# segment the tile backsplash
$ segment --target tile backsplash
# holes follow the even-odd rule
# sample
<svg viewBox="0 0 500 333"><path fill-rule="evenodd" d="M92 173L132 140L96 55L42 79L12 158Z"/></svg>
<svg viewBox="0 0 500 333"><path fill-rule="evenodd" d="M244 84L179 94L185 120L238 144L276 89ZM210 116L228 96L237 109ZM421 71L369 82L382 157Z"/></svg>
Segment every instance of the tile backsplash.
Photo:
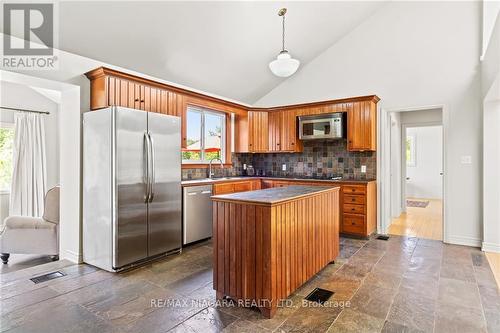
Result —
<svg viewBox="0 0 500 333"><path fill-rule="evenodd" d="M266 176L285 177L325 177L342 176L345 178L368 179L372 179L376 178L376 152L347 152L347 141L344 139L340 140L328 141L304 141L304 151L300 153L232 154L233 167L220 170L220 165L213 165L217 177L228 176L236 176L243 175L243 164L252 165L257 173L262 174L263 171ZM206 178L208 175L208 167L197 169L182 169L182 179L193 179ZM361 173L361 166L366 165L366 173ZM286 171L282 170L282 164L286 164Z"/></svg>
<svg viewBox="0 0 500 333"><path fill-rule="evenodd" d="M253 165L256 170L263 170L266 176L301 177L326 177L341 176L345 178L368 179L376 178L376 152L351 152L347 151L347 141L346 139L331 141L305 141L303 153L258 154L254 154ZM366 165L366 173L361 173L361 166ZM286 166L286 171L281 170L284 163Z"/></svg>

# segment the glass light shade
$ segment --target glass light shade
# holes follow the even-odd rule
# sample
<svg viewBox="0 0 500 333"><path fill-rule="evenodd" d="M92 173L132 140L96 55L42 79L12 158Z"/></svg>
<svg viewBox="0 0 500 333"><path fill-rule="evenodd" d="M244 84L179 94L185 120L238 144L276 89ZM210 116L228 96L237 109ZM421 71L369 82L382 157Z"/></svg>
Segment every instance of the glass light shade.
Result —
<svg viewBox="0 0 500 333"><path fill-rule="evenodd" d="M294 74L297 70L300 64L300 61L292 58L288 51L282 51L277 57L276 59L269 63L269 67L273 74L280 77L288 77Z"/></svg>

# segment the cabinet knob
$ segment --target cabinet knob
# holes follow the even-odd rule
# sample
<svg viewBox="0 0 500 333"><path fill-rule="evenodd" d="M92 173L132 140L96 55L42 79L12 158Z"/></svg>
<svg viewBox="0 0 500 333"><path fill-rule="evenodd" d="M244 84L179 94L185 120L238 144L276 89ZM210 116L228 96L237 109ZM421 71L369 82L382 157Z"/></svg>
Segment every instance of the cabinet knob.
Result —
<svg viewBox="0 0 500 333"><path fill-rule="evenodd" d="M277 143L278 147L280 144L281 143Z"/></svg>
<svg viewBox="0 0 500 333"><path fill-rule="evenodd" d="M355 222L351 222L351 225L355 225Z"/></svg>
<svg viewBox="0 0 500 333"><path fill-rule="evenodd" d="M141 103L144 103L145 101L146 100L141 100Z"/></svg>
<svg viewBox="0 0 500 333"><path fill-rule="evenodd" d="M138 102L140 100L137 98L133 101Z"/></svg>
<svg viewBox="0 0 500 333"><path fill-rule="evenodd" d="M291 141L291 145L294 145L296 143L292 142Z"/></svg>
<svg viewBox="0 0 500 333"><path fill-rule="evenodd" d="M353 202L355 202L355 199L353 198L350 200Z"/></svg>

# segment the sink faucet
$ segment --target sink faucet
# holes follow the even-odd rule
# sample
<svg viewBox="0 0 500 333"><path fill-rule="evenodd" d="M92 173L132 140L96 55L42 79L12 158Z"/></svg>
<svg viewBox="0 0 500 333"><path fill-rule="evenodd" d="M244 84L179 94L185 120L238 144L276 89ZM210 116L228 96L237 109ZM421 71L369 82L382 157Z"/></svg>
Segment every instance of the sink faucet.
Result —
<svg viewBox="0 0 500 333"><path fill-rule="evenodd" d="M215 173L212 172L212 163L215 159L216 162L217 160L220 161L221 168L223 171L223 161L218 157L214 157L216 158L212 158L209 162L209 179L212 179L215 174Z"/></svg>

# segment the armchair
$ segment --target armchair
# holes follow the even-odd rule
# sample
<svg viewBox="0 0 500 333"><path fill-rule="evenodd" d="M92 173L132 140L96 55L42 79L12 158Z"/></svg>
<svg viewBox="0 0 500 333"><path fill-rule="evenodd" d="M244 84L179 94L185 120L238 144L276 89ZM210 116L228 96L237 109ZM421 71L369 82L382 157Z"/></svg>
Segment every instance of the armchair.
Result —
<svg viewBox="0 0 500 333"><path fill-rule="evenodd" d="M0 258L4 264L7 264L11 253L18 254L39 254L52 256L52 260L57 260L59 253L59 244L58 240L59 224L59 202L60 188L57 186L49 190L46 194L44 202L44 212L42 217L8 216L4 222L3 229L0 234Z"/></svg>

